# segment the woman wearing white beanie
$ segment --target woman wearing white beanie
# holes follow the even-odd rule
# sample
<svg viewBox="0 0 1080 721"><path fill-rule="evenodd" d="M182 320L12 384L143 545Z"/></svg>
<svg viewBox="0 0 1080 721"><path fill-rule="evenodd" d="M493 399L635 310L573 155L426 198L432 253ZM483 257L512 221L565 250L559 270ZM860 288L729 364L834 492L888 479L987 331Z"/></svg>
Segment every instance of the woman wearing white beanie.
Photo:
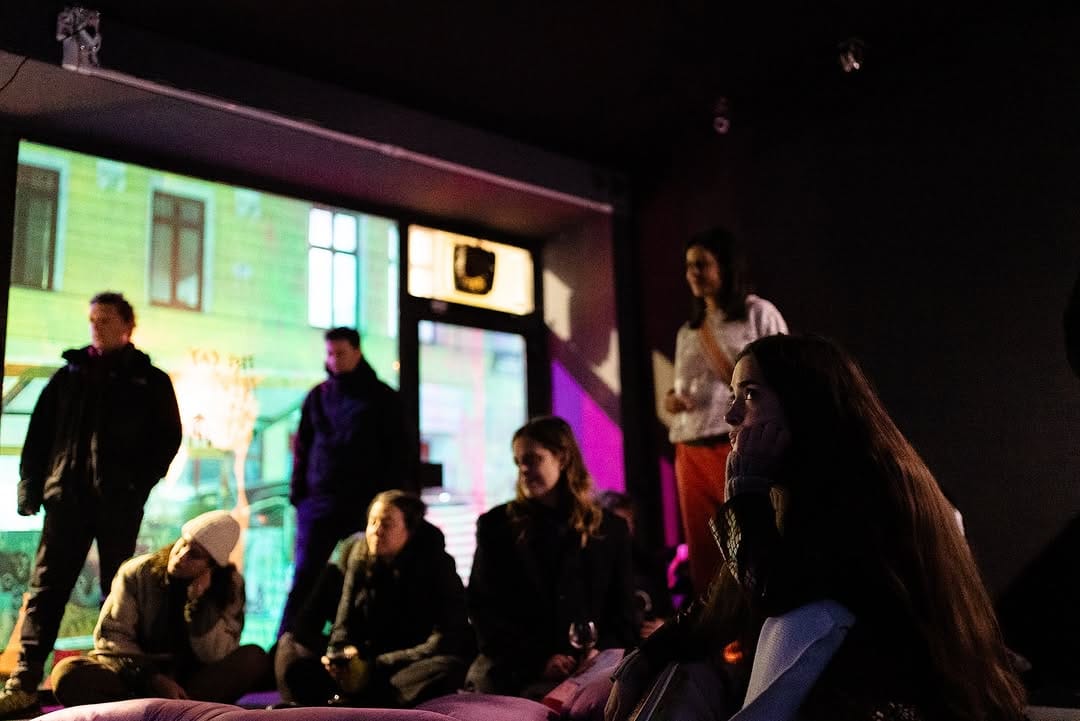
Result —
<svg viewBox="0 0 1080 721"><path fill-rule="evenodd" d="M209 701L232 702L254 687L269 671L269 659L259 646L238 644L244 621L244 579L228 559L241 534L238 522L225 511L210 511L185 522L179 539L169 547L127 561L116 575L94 631L94 649L87 657L65 659L53 669L52 684L58 701L67 706L139 697L189 698Z"/></svg>

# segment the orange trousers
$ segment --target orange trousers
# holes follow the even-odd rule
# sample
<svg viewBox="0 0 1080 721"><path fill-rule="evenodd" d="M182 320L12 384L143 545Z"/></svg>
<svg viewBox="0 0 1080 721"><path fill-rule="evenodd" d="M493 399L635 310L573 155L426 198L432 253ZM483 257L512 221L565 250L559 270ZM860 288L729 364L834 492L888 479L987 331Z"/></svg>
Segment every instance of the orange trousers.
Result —
<svg viewBox="0 0 1080 721"><path fill-rule="evenodd" d="M684 538L688 547L691 582L696 596L704 593L715 574L721 561L721 556L707 524L724 500L726 461L731 449L730 442L723 441L712 445L692 445L678 442L675 446L675 476L679 499Z"/></svg>

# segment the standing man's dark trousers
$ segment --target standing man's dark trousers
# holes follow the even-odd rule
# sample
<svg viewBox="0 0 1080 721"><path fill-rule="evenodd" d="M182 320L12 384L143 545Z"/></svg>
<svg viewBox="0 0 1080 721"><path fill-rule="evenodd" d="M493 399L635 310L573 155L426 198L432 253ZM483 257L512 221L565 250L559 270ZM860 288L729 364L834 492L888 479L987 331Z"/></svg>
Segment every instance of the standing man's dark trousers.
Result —
<svg viewBox="0 0 1080 721"><path fill-rule="evenodd" d="M338 542L363 529L366 523L366 508L340 507L328 507L333 503L328 499L306 499L297 506L297 526L294 551L294 567L293 584L286 601L277 637L288 631L295 631L296 617L304 603L314 590L320 577Z"/></svg>
<svg viewBox="0 0 1080 721"><path fill-rule="evenodd" d="M21 633L21 649L18 663L11 677L22 690L34 692L42 678L45 661L53 649L67 603L95 538L98 544L102 597L107 596L114 576L122 563L133 555L143 513L141 498L131 503L98 500L91 502L78 503L71 501L47 504L34 568L30 582L30 596Z"/></svg>

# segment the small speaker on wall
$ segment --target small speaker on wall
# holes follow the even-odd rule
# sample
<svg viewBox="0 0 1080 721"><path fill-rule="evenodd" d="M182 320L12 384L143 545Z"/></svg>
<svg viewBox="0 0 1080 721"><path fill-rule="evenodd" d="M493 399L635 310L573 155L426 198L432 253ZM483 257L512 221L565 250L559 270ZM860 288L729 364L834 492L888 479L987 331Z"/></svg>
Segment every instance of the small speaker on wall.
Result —
<svg viewBox="0 0 1080 721"><path fill-rule="evenodd" d="M455 287L459 291L476 295L484 295L492 291L495 269L495 253L476 246L460 244L454 246L454 279Z"/></svg>

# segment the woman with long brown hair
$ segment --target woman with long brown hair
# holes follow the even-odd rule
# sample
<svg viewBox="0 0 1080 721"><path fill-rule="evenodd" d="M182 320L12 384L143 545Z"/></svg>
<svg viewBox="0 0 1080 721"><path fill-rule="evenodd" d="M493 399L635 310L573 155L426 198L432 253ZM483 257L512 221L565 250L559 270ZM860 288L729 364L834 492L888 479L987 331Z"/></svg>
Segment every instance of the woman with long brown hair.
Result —
<svg viewBox="0 0 1080 721"><path fill-rule="evenodd" d="M895 425L854 360L828 340L812 337L773 336L755 341L740 355L732 377L733 402L728 412L733 448L727 471L728 499L715 520L714 531L725 562L714 598L731 604L730 586L738 586L744 613L736 618L715 606L672 626L665 637L624 665L607 711L610 719L621 718L638 692L634 691L658 664L675 657L689 660L692 643L711 632L713 648L696 650L721 678L732 679L731 668L706 659L719 656L716 646L739 637L757 637L743 648L751 668L746 695L740 690L715 701L709 717L742 719L951 719L977 721L1014 721L1022 717L1024 690L1009 664L991 602L949 504L929 469Z"/></svg>
<svg viewBox="0 0 1080 721"><path fill-rule="evenodd" d="M512 447L518 473L516 498L483 514L477 521L477 544L467 595L470 617L476 631L481 653L469 672L466 686L481 691L539 698L575 671L583 656L571 646L571 626L595 629L595 639L579 639L579 645L599 649L630 646L634 641L630 544L626 523L599 506L590 477L570 426L561 418L550 416L533 419L514 433Z"/></svg>

